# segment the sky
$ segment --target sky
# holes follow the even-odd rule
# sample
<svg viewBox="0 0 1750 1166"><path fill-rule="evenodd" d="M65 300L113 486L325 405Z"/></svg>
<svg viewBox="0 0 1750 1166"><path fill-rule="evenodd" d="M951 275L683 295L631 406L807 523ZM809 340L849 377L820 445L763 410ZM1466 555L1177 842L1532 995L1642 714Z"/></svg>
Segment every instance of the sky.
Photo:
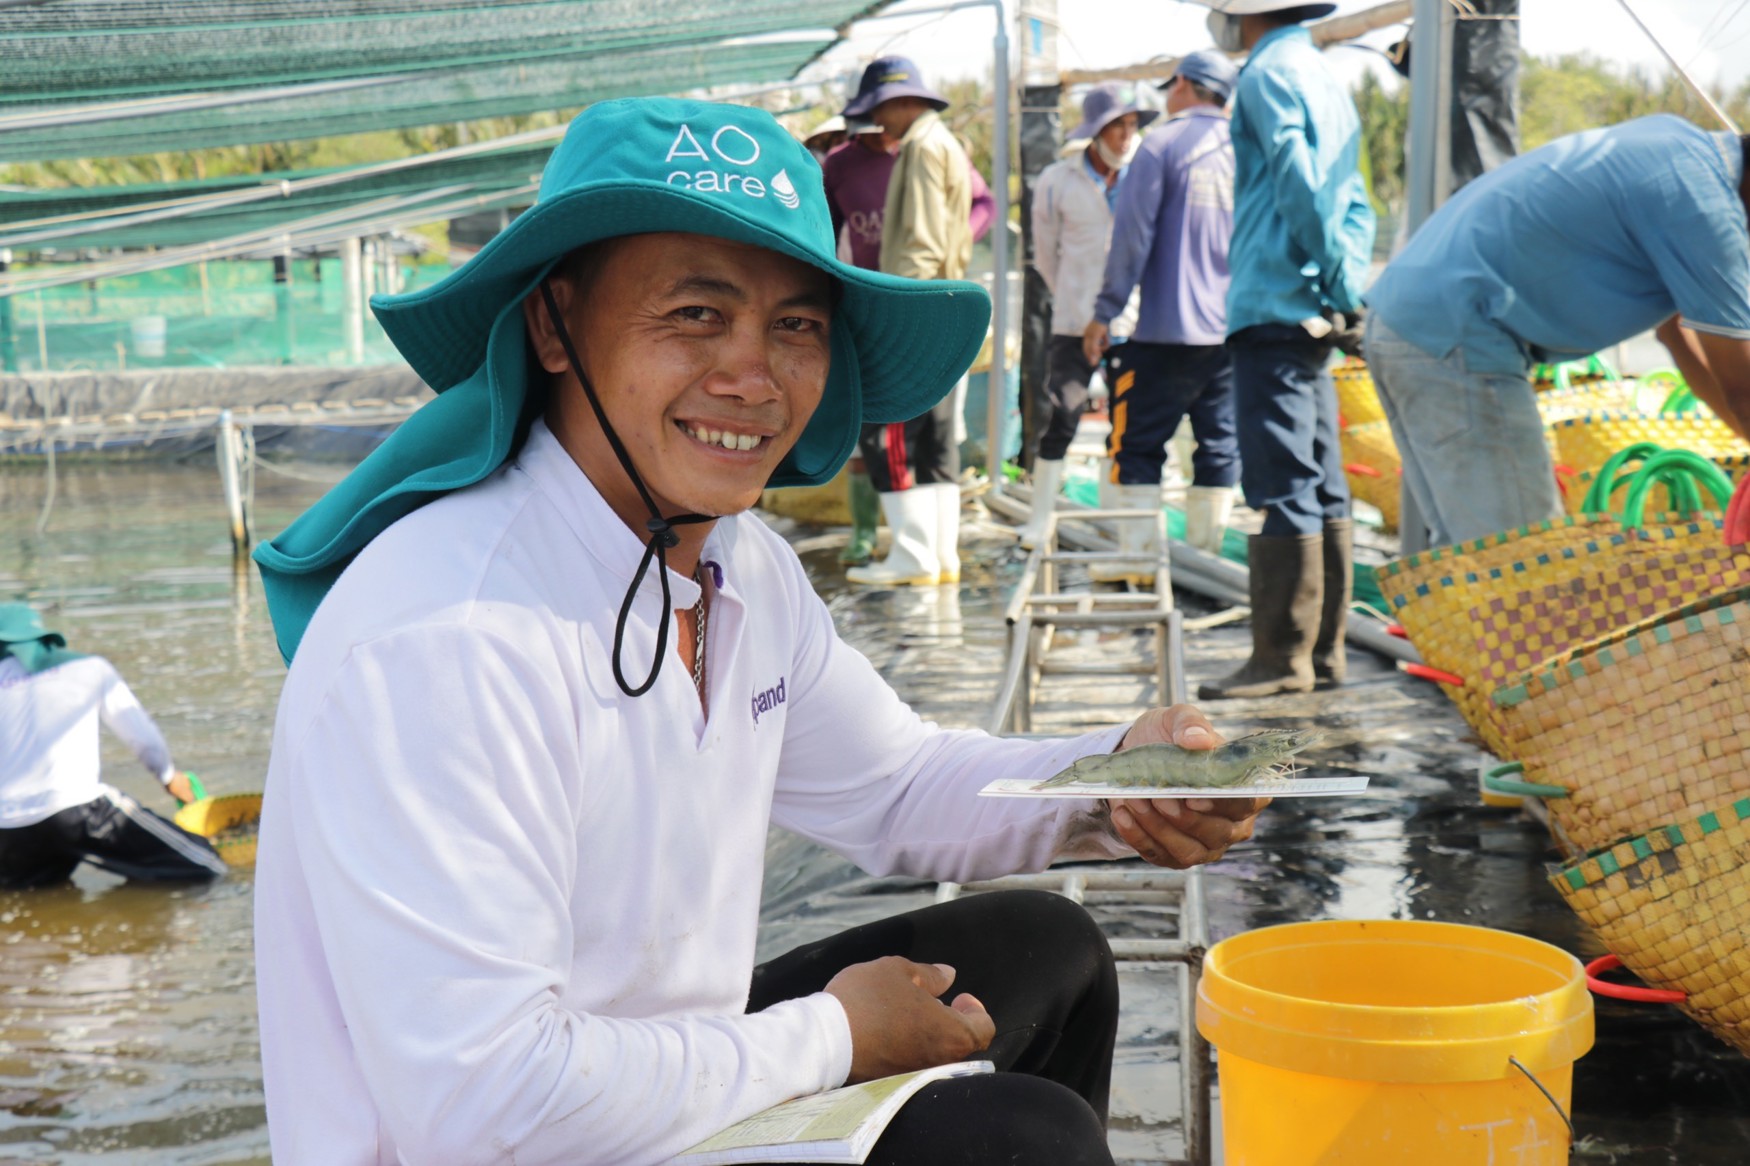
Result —
<svg viewBox="0 0 1750 1166"><path fill-rule="evenodd" d="M1059 62L1061 68L1107 68L1139 63L1158 55L1173 56L1211 44L1204 24L1208 9L1178 0L1057 0L1061 30ZM990 68L994 14L983 7L942 15L870 20L853 29L851 37L816 68L819 72L858 71L870 59L885 52L913 57L928 78L944 80L984 75ZM1629 0L1636 12L1698 81L1735 88L1750 78L1750 0ZM1521 0L1521 41L1527 51L1538 56L1584 51L1606 60L1665 72L1665 60L1622 10L1618 0ZM1346 48L1332 51L1331 62L1353 77L1381 60L1364 49ZM1382 48L1403 36L1402 26L1372 34L1366 42ZM1374 8L1380 0L1347 0L1337 6L1339 14ZM931 6L941 0L905 0L895 11ZM1019 0L1005 0L1014 12Z"/></svg>

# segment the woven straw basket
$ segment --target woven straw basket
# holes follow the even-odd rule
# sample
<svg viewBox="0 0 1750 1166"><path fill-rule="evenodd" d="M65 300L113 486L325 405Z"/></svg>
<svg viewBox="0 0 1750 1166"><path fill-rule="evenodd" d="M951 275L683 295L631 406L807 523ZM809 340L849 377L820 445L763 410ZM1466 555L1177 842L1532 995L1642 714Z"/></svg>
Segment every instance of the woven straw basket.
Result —
<svg viewBox="0 0 1750 1166"><path fill-rule="evenodd" d="M1536 395L1536 405L1547 427L1558 422L1594 412L1632 410L1633 398L1631 389L1619 382L1595 381L1578 384L1572 387L1547 390Z"/></svg>
<svg viewBox="0 0 1750 1166"><path fill-rule="evenodd" d="M1364 361L1352 358L1330 371L1337 395L1341 428L1385 421L1386 417L1371 375Z"/></svg>
<svg viewBox="0 0 1750 1166"><path fill-rule="evenodd" d="M1632 412L1595 412L1558 421L1552 426L1558 462L1578 472L1598 469L1617 451L1639 442L1650 442L1660 446L1692 451L1708 458L1730 458L1750 453L1750 449L1722 420L1699 415L1661 416Z"/></svg>
<svg viewBox="0 0 1750 1166"><path fill-rule="evenodd" d="M1686 546L1680 538L1628 547L1592 563L1570 579L1511 594L1498 593L1468 613L1469 635L1473 653L1469 668L1451 669L1466 680L1455 696L1463 713L1493 751L1506 758L1519 759L1501 712L1489 697L1527 672L1544 671L1547 662L1573 649L1616 634L1625 627L1667 615L1684 606L1750 586L1750 547L1729 547L1720 542Z"/></svg>
<svg viewBox="0 0 1750 1166"><path fill-rule="evenodd" d="M1521 762L1526 781L1567 791L1548 800L1553 829L1577 853L1594 850L1669 822L1697 816L1712 807L1750 794L1750 700L1750 590L1735 590L1664 617L1646 621L1555 657L1492 695L1511 753Z"/></svg>
<svg viewBox="0 0 1750 1166"><path fill-rule="evenodd" d="M1446 689L1465 709L1462 690L1472 689L1482 661L1471 612L1500 599L1567 584L1610 561L1640 558L1653 554L1657 545L1674 539L1693 545L1720 545L1720 523L1712 522L1654 526L1635 532L1623 532L1616 520L1604 514L1568 517L1456 547L1442 548L1385 566L1376 576L1393 618L1400 623L1428 666L1466 678L1465 684ZM1492 687L1471 693L1471 706L1482 714Z"/></svg>
<svg viewBox="0 0 1750 1166"><path fill-rule="evenodd" d="M1564 898L1623 964L1651 986L1685 992L1682 1010L1736 1049L1750 1055L1750 797L1638 836L1561 868L1550 879Z"/></svg>
<svg viewBox="0 0 1750 1166"><path fill-rule="evenodd" d="M1401 503L1401 461L1388 422L1378 421L1374 423L1351 425L1343 429L1339 436L1346 476L1352 495L1380 510L1386 530L1395 530L1399 526Z"/></svg>

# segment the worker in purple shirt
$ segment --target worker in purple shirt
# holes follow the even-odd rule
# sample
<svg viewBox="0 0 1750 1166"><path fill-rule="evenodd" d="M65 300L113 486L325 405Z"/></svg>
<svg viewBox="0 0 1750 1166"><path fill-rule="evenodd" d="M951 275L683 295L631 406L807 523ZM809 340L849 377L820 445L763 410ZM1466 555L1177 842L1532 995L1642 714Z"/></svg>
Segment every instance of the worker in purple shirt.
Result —
<svg viewBox="0 0 1750 1166"><path fill-rule="evenodd" d="M850 118L850 139L830 152L823 163L823 179L840 258L865 269L879 270L884 206L899 144L874 123ZM839 559L847 566L865 565L872 559L880 510L879 496L860 455L852 457L848 470L852 534ZM995 218L995 201L989 188L969 159L969 175L972 200L969 221L975 241L984 238Z"/></svg>
<svg viewBox="0 0 1750 1166"><path fill-rule="evenodd" d="M1119 188L1103 286L1083 335L1084 354L1091 363L1106 352L1112 423L1109 451L1116 506L1157 509L1166 443L1188 413L1197 443L1186 502L1188 543L1219 554L1239 472L1232 369L1226 346L1226 301L1230 280L1228 249L1233 230L1234 155L1225 106L1236 84L1237 68L1223 53L1202 50L1183 57L1166 85L1168 120L1144 137ZM1110 349L1109 327L1141 284L1140 315L1129 342Z"/></svg>

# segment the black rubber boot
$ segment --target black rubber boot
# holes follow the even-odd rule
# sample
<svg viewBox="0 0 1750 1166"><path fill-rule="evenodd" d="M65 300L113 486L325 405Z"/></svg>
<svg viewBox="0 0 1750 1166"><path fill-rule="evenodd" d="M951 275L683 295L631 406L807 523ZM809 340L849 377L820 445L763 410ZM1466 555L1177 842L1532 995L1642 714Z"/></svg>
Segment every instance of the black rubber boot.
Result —
<svg viewBox="0 0 1750 1166"><path fill-rule="evenodd" d="M1250 698L1313 690L1315 681L1311 661L1312 647L1319 629L1324 578L1323 533L1300 536L1276 537L1256 535L1249 537L1249 587L1251 603L1252 656L1244 667L1226 678L1199 686L1199 699Z"/></svg>
<svg viewBox="0 0 1750 1166"><path fill-rule="evenodd" d="M1346 677L1346 620L1353 593L1353 519L1327 520L1323 532L1323 598L1318 634L1312 650L1311 661L1317 689L1340 686Z"/></svg>

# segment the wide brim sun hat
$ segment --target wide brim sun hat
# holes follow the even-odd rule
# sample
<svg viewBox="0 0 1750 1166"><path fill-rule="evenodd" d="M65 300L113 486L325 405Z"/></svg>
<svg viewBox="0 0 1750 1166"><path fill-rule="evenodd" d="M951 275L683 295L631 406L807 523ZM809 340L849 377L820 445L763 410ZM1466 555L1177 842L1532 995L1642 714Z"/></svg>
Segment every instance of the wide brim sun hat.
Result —
<svg viewBox="0 0 1750 1166"><path fill-rule="evenodd" d="M53 641L53 646L64 647L66 643L64 636L45 627L38 612L28 604L20 603L0 604L0 644L11 644L44 641Z"/></svg>
<svg viewBox="0 0 1750 1166"><path fill-rule="evenodd" d="M771 486L817 485L831 479L852 454L862 424L906 421L925 413L951 390L982 346L990 318L990 298L978 284L952 280L918 281L866 270L838 261L819 165L770 114L746 107L666 98L641 98L598 103L577 116L545 167L537 201L457 271L428 288L402 295L372 297L371 306L388 337L438 398L419 409L341 483L256 555L282 653L289 660L314 609L353 556L394 521L431 500L484 479L508 459L531 386L521 303L564 256L587 244L627 235L678 231L750 244L790 256L832 274L842 291L831 328L831 367L822 400L798 441L770 479Z"/></svg>
<svg viewBox="0 0 1750 1166"><path fill-rule="evenodd" d="M1301 19L1316 19L1329 15L1337 9L1337 3L1293 3L1282 0L1187 0L1196 5L1232 15L1259 15L1293 10L1302 11Z"/></svg>
<svg viewBox="0 0 1750 1166"><path fill-rule="evenodd" d="M901 97L917 97L939 111L947 109L951 102L922 82L920 71L914 62L905 57L885 57L873 61L865 70L857 92L844 108L842 115L848 119L865 118L878 106L887 101Z"/></svg>
<svg viewBox="0 0 1750 1166"><path fill-rule="evenodd" d="M1083 120L1066 136L1067 140L1090 141L1119 118L1131 113L1138 114L1138 130L1145 128L1160 115L1160 111L1137 103L1135 89L1116 83L1105 83L1090 92L1083 105Z"/></svg>

